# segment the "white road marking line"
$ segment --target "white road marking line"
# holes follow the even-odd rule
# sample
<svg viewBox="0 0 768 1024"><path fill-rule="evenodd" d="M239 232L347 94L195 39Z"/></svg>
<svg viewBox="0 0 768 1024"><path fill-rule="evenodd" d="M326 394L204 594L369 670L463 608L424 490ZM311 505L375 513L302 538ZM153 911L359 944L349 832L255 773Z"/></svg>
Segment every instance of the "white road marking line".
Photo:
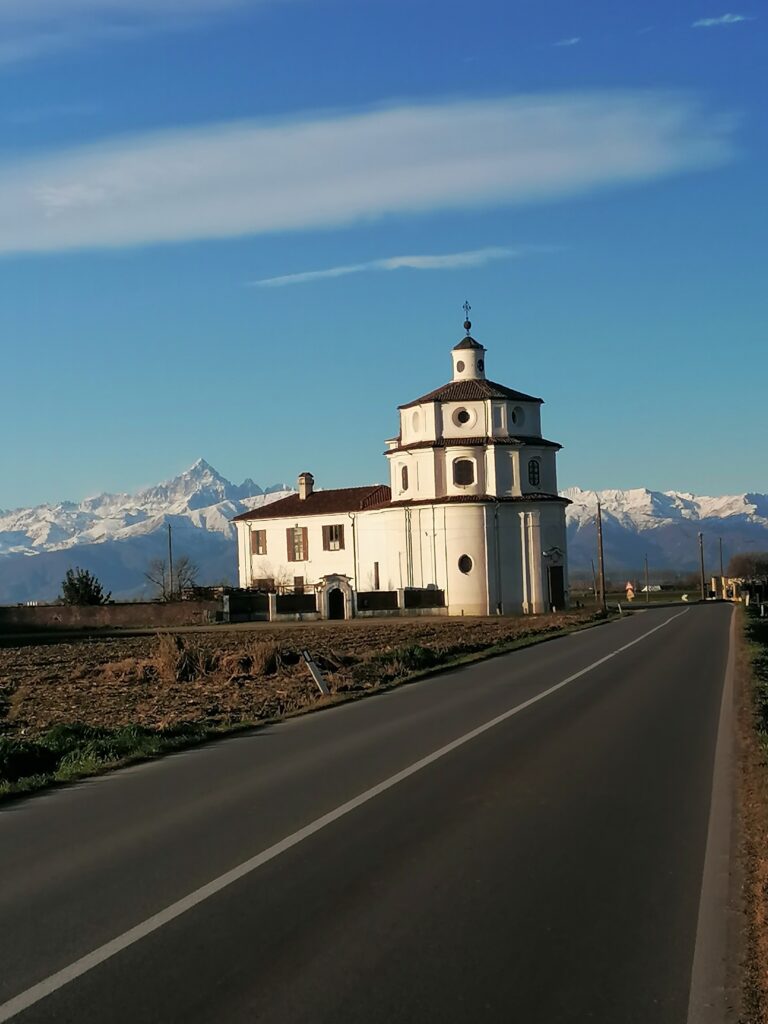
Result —
<svg viewBox="0 0 768 1024"><path fill-rule="evenodd" d="M0 1024L10 1019L144 938L344 816L450 753L599 667L658 631L691 609L685 609L586 667L454 740L341 805L135 926L0 1005Z"/></svg>

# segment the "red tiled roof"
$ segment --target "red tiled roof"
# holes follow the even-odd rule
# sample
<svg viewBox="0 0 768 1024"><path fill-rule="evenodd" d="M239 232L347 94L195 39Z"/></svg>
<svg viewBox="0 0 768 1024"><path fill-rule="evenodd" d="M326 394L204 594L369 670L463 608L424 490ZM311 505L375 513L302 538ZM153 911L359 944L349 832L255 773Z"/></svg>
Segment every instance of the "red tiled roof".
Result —
<svg viewBox="0 0 768 1024"><path fill-rule="evenodd" d="M504 436L493 436L442 438L432 441L420 441L387 449L383 454L388 455L416 449L454 447L495 445L540 447L562 449L561 444L539 437L502 435Z"/></svg>
<svg viewBox="0 0 768 1024"><path fill-rule="evenodd" d="M391 490L387 485L378 484L361 487L321 490L314 491L303 500L296 494L264 505L234 517L232 521L237 521L315 515L327 515L358 511L385 505L391 500Z"/></svg>
<svg viewBox="0 0 768 1024"><path fill-rule="evenodd" d="M543 400L514 390L495 382L483 379L468 379L449 382L431 392L399 407L403 409L427 402L467 401L499 398L543 404Z"/></svg>
<svg viewBox="0 0 768 1024"><path fill-rule="evenodd" d="M471 495L449 495L441 497L426 499L400 500L390 502L388 507L392 508L407 507L423 505L436 505L458 503L512 503L537 502L556 502L567 506L572 503L570 499L557 495L538 492L533 492L517 496Z"/></svg>

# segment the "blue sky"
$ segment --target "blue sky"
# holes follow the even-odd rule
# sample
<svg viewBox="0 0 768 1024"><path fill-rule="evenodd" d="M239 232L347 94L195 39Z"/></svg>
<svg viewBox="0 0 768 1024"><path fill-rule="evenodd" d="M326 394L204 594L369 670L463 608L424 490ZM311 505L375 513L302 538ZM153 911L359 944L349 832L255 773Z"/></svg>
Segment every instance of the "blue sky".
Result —
<svg viewBox="0 0 768 1024"><path fill-rule="evenodd" d="M470 298L475 336L487 346L490 377L545 398L544 433L562 444L560 486L673 488L701 494L768 490L765 444L765 326L766 12L763 3L724 7L709 0L633 3L527 0L0 0L0 432L0 508L138 487L169 477L202 456L234 480L249 476L266 485L311 469L322 487L386 479L382 440L396 432L395 407L449 379L451 346L461 337L462 303Z"/></svg>

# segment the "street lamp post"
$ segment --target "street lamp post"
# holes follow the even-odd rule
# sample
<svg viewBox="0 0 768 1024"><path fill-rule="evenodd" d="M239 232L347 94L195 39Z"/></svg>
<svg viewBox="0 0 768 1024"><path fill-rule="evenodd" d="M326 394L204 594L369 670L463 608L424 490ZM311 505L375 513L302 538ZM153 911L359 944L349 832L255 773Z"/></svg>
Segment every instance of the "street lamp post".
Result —
<svg viewBox="0 0 768 1024"><path fill-rule="evenodd" d="M707 599L704 560L703 532L698 532L700 567L700 578L701 600L704 601Z"/></svg>

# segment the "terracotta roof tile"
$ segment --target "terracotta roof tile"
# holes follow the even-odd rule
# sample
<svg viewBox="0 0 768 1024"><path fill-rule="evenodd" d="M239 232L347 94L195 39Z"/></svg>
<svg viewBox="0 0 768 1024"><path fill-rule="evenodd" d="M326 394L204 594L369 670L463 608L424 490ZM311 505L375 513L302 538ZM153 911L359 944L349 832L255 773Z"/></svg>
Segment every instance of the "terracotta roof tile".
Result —
<svg viewBox="0 0 768 1024"><path fill-rule="evenodd" d="M471 495L451 495L430 499L399 500L390 502L388 507L395 508L425 505L484 503L510 503L539 502L556 502L565 505L572 504L571 500L558 495L537 492L533 492L517 496Z"/></svg>
<svg viewBox="0 0 768 1024"><path fill-rule="evenodd" d="M543 403L542 399L522 393L495 382L483 379L470 379L464 380L452 381L433 391L399 407L403 409L429 402L467 401L500 398L528 402Z"/></svg>
<svg viewBox="0 0 768 1024"><path fill-rule="evenodd" d="M320 490L314 491L303 501L297 493L233 517L233 522L241 521L313 515L327 515L366 510L387 504L391 498L391 490L387 485L378 484L351 488Z"/></svg>
<svg viewBox="0 0 768 1024"><path fill-rule="evenodd" d="M474 446L497 445L518 447L527 446L559 449L563 447L558 443L539 437L522 435L518 436L505 435L501 436L489 436L444 438L410 443L387 449L383 454L388 455L417 449Z"/></svg>

